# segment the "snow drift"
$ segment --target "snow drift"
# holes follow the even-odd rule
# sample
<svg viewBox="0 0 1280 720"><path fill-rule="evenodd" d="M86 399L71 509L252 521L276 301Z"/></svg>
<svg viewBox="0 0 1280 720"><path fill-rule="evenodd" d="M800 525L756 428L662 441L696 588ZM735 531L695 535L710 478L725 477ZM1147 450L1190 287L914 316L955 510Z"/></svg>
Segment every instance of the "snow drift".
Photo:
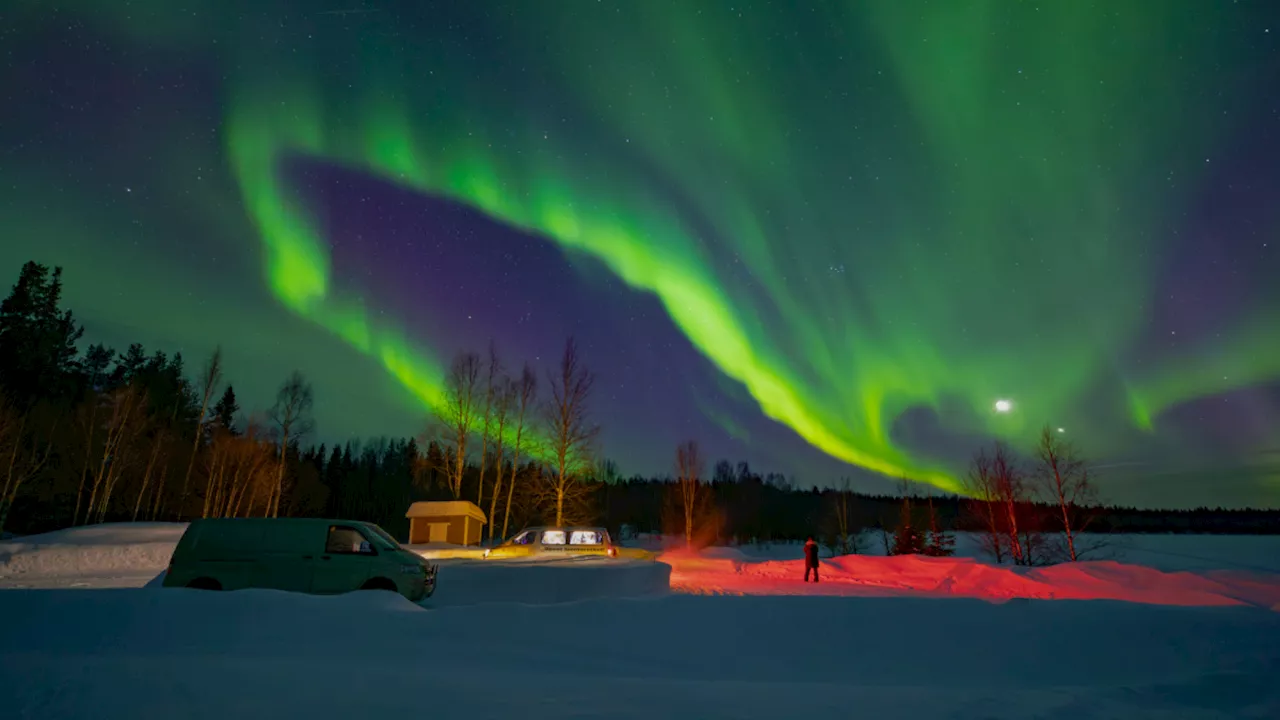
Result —
<svg viewBox="0 0 1280 720"><path fill-rule="evenodd" d="M161 576L186 525L171 523L120 523L76 528L0 543L0 587L19 588L98 587L160 587ZM431 606L496 602L551 603L606 597L638 597L668 592L671 567L650 561L582 558L537 562L465 560L443 558L436 594L426 602Z"/></svg>
<svg viewBox="0 0 1280 720"><path fill-rule="evenodd" d="M547 562L457 561L440 560L439 582L436 592L426 604L431 607L450 605L504 602L535 604L557 603L609 597L624 598L661 594L669 591L671 570L670 565L649 561L583 558Z"/></svg>
<svg viewBox="0 0 1280 720"><path fill-rule="evenodd" d="M11 587L33 586L52 587L72 585L103 586L138 586L166 568L176 545L186 528L186 523L110 523L69 529L39 535L11 539L0 544L0 585Z"/></svg>
<svg viewBox="0 0 1280 720"><path fill-rule="evenodd" d="M798 560L751 558L736 549L718 548L700 555L666 553L663 562L577 558L543 563L443 559L438 594L420 606L385 591L321 597L261 590L220 593L140 587L164 568L183 525L143 524L83 528L0 543L0 585L45 587L135 585L136 589L0 590L0 644L0 708L19 718L227 717L517 717L527 720L606 716L625 720L751 718L1015 718L1280 717L1280 614L1248 605L1280 609L1279 575L1217 570L1175 573L1109 561L1033 569L992 566L962 558L850 556L824 562L822 584L803 584ZM1131 601L1047 602L1029 598L1097 598L1112 596ZM718 596L667 593L667 588Z"/></svg>
<svg viewBox="0 0 1280 720"><path fill-rule="evenodd" d="M1014 718L1277 717L1280 709L1280 615L1251 608L1181 608L1106 602L1085 603L948 601L918 598L727 597L666 596L642 600L604 599L552 605L477 605L424 609L387 592L321 597L258 590L218 593L177 590L20 590L0 592L0 615L23 620L0 628L0 706L15 717L63 718L222 717L518 717L527 720L604 717L628 720L750 718Z"/></svg>
<svg viewBox="0 0 1280 720"><path fill-rule="evenodd" d="M865 595L917 594L966 597L1000 601L1016 598L1067 600L1117 600L1149 604L1214 606L1247 604L1270 608L1280 603L1280 574L1238 571L1170 572L1109 561L1069 563L1040 568L989 565L969 558L937 558L911 555L887 557L851 555L821 561L821 584L803 584L803 562L797 559L756 561L729 548L717 548L702 553L666 552L659 559L673 567L671 581L673 590L700 593Z"/></svg>

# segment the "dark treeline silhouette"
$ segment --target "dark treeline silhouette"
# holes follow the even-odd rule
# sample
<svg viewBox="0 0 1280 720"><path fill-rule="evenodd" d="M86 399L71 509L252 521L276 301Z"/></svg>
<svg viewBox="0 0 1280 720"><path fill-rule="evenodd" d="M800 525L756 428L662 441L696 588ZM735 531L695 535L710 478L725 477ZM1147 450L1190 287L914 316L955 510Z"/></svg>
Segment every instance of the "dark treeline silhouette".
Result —
<svg viewBox="0 0 1280 720"><path fill-rule="evenodd" d="M735 467L724 460L721 465L733 471L708 483L723 522L716 539L727 542L799 541L818 532L830 541L838 533L837 518L842 491L830 488L795 488L779 474L758 474L741 462ZM1129 507L1099 506L1087 531L1095 533L1181 533L1280 534L1280 510L1199 508L1193 509L1144 509ZM601 521L614 530L626 525L642 533L672 532L663 521L664 492L672 480L637 476L599 488ZM844 498L848 508L850 530L885 530L891 534L899 527L904 496L847 492ZM907 495L916 509L933 502L942 531L980 531L980 524L968 516L969 499L953 495L927 495L916 492ZM1050 516L1056 508L1048 503L1031 503L1025 513Z"/></svg>
<svg viewBox="0 0 1280 720"><path fill-rule="evenodd" d="M717 462L707 478L695 442L683 443L673 455L672 476L621 478L610 461L594 461L596 428L587 420L592 376L581 363L572 340L541 388L533 367L509 378L492 347L487 361L472 352L458 356L445 379L445 406L418 437L354 440L337 445L315 444L311 438L312 389L300 372L283 379L271 406L243 411L217 350L192 374L181 356L133 344L121 351L95 344L79 350L82 329L61 303L61 270L28 262L0 307L0 530L21 534L112 521L175 521L224 516L328 516L375 521L400 538L407 536L406 508L417 499L472 499L494 520L486 530L494 538L507 537L531 523L597 522L620 534L624 530L681 536L688 545L791 541L815 534L834 552L860 552L858 542L882 542L886 551L950 554L948 533L967 529L987 536L996 558L1032 564L1048 561L1041 534L1128 532L1280 533L1280 512L1260 510L1151 510L1099 506L1090 495L1087 474L1071 451L1047 434L1033 465L1021 470L1000 446L992 456L979 455L968 478L970 494L988 501L904 491L894 496L853 493L846 480L836 489L800 488L778 473L759 473L745 463Z"/></svg>

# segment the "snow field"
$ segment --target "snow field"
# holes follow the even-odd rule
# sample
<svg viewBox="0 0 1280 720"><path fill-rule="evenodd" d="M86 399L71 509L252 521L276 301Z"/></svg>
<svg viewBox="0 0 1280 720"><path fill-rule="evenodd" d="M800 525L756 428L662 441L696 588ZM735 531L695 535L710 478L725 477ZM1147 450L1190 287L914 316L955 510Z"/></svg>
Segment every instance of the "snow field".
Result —
<svg viewBox="0 0 1280 720"><path fill-rule="evenodd" d="M9 539L0 543L0 587L139 587L165 569L186 525L174 523L113 523L68 529L35 536Z"/></svg>
<svg viewBox="0 0 1280 720"><path fill-rule="evenodd" d="M485 603L549 604L610 597L625 598L664 594L670 589L671 566L653 561L574 558L547 562L463 560L440 560L439 582L435 594L423 604L433 608L451 605L470 605Z"/></svg>
<svg viewBox="0 0 1280 720"><path fill-rule="evenodd" d="M1280 575L1213 561L1215 551L1239 560L1274 538L1215 538L1203 548L1168 546L1139 535L1166 565L1161 569L1108 562L1030 569L988 566L965 558L847 556L823 561L823 583L802 584L798 546L713 548L697 556L670 550L657 561L576 558L549 562L484 561L462 556L442 559L438 593L420 607L392 593L370 592L324 597L260 590L221 593L155 588L183 525L121 523L0 542L0 588L134 587L129 589L10 589L0 597L0 716L43 719L358 717L408 716L545 719L891 718L1257 718L1280 718L1280 613L1267 610L1280 587ZM1215 569L1187 572L1173 563L1188 556ZM1034 598L1098 598L1113 594L1128 600L1045 602Z"/></svg>
<svg viewBox="0 0 1280 720"><path fill-rule="evenodd" d="M971 559L978 545L974 537L962 535L957 543L963 555L953 558L859 555L822 559L822 584L798 583L803 576L799 544L708 548L696 554L681 550L660 551L671 539L648 537L637 540L622 559L573 558L485 561L479 549L443 545L411 546L416 552L441 564L441 582L430 606L503 602L550 603L601 597L639 597L673 590L697 594L917 595L980 598L999 602L1012 598L1055 599L1109 599L1143 603L1208 606L1245 604L1280 610L1280 536L1109 535L1103 552L1114 557L1153 559L1152 566L1100 561L1035 568L991 565ZM70 529L0 543L0 588L142 587L162 572L186 525L169 523L118 523ZM657 555L661 563L643 559Z"/></svg>
<svg viewBox="0 0 1280 720"><path fill-rule="evenodd" d="M671 589L692 593L871 595L919 595L976 598L999 602L1015 598L1057 600L1115 600L1153 604L1199 606L1251 605L1280 611L1280 575L1237 571L1167 572L1145 567L1106 561L1072 563L1036 568L988 565L969 558L936 558L920 556L881 557L850 555L820 561L821 583L803 584L803 566L799 560L752 560L723 548L709 557L675 551L662 554L659 559L672 567Z"/></svg>
<svg viewBox="0 0 1280 720"><path fill-rule="evenodd" d="M318 597L268 591L216 593L176 590L21 590L0 592L0 613L24 620L0 630L0 705L18 717L49 718L395 717L401 714L451 718L736 718L1028 718L1276 717L1280 694L1273 680L1280 671L1280 614L1245 608L1178 608L1107 602L945 602L916 598L699 597L672 595L647 599L599 599L549 605L471 605L425 610L387 592Z"/></svg>

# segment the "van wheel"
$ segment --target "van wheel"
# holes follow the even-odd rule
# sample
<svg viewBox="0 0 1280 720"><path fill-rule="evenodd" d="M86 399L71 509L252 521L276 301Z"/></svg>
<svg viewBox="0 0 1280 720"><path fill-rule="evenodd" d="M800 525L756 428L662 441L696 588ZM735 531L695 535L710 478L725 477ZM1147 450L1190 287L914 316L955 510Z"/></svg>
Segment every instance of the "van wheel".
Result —
<svg viewBox="0 0 1280 720"><path fill-rule="evenodd" d="M202 577L191 581L186 587L199 590L220 591L223 589L220 583L212 578Z"/></svg>
<svg viewBox="0 0 1280 720"><path fill-rule="evenodd" d="M360 589L363 590L380 590L398 592L397 588L393 582L385 578L375 578L366 582Z"/></svg>

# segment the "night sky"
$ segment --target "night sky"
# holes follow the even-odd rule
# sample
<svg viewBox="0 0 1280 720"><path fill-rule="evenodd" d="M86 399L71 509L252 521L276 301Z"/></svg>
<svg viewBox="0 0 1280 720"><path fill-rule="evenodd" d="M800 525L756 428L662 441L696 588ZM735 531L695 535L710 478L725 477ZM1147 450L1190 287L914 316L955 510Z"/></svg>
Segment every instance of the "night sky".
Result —
<svg viewBox="0 0 1280 720"><path fill-rule="evenodd" d="M594 417L603 425L602 450L625 474L670 472L676 443L697 438L707 454L793 475L805 487L851 476L860 490L887 491L897 475L952 489L973 449L997 436L1025 448L1042 425L1060 428L1095 460L1107 500L1144 506L1280 504L1280 5L1270 0L1011 0L788 2L690 0L470 2L316 0L8 0L0 14L0 268L7 284L27 258L65 267L66 297L94 341L183 352L193 372L219 342L245 409L264 409L288 371L299 367L316 385L317 440L420 433L453 353L496 343L507 362L551 369L571 333L597 377Z"/></svg>

